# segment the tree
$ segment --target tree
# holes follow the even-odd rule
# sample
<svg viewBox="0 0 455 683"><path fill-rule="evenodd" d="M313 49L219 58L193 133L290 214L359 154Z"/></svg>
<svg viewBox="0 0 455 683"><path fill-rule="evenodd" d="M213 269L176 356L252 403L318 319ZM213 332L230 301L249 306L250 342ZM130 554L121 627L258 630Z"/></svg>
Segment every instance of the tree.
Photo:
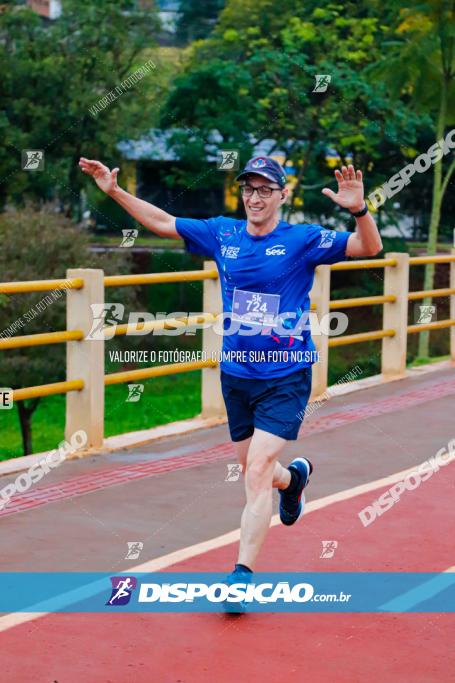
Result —
<svg viewBox="0 0 455 683"><path fill-rule="evenodd" d="M23 210L7 212L0 215L0 239L2 246L0 253L0 269L2 281L50 279L65 278L66 268L79 267L101 268L108 274L128 274L132 269L129 255L120 256L111 254L101 257L89 253L89 236L64 216L44 211L37 212L28 208ZM1 338L62 330L66 330L66 294L55 291L0 296L0 326ZM16 389L65 380L65 344L50 345L0 351L0 386ZM32 441L32 418L41 398L16 402L20 424L25 455L33 452ZM112 299L131 306L135 303L133 289L123 287L111 293Z"/></svg>
<svg viewBox="0 0 455 683"><path fill-rule="evenodd" d="M349 2L342 7L329 1L289 2L277 13L274 0L229 0L212 34L207 40L196 43L190 51L185 70L176 80L165 107L162 122L170 126L170 118L190 129L202 149L208 145L210 131L218 130L221 135L220 148L239 148L244 160L254 144L273 139L276 145L268 151L283 150L286 158L296 170L295 183L290 213L301 209L304 198L311 197L312 209L320 214L333 209L320 194L320 188L333 180L325 159L327 147L337 147L343 161L352 151L357 165L369 172L368 181L373 185L376 176L380 177L384 158L403 159L402 148L415 143L418 132L425 128L423 118L399 100L392 101L385 85L366 76L365 70L381 56L382 44L389 37L388 14L379 2L359 3ZM317 74L328 74L332 79L325 92L314 92Z"/></svg>
<svg viewBox="0 0 455 683"><path fill-rule="evenodd" d="M79 200L84 181L76 165L80 156L90 150L90 156L100 156L108 162L118 159L117 143L124 137L142 133L152 125L164 84L158 56L150 51L158 26L156 13L148 8L143 10L134 0L100 0L89 2L65 0L61 17L49 24L27 7L12 6L0 14L0 97L3 103L0 118L0 133L5 142L0 153L1 180L0 187L0 207L8 200L16 204L23 202L24 197L38 201L58 200L68 214L80 219ZM28 172L21 170L21 150L45 150L45 171ZM134 82L126 80L153 57L153 63L143 77ZM94 109L100 99L112 91L119 96L97 113Z"/></svg>
<svg viewBox="0 0 455 683"><path fill-rule="evenodd" d="M453 87L455 70L455 5L453 0L425 0L415 5L396 3L398 19L394 42L390 45L380 71L391 90L392 97L406 96L411 105L430 115L434 143L444 138L448 128L455 123L455 92ZM434 164L430 223L428 232L427 251L430 255L435 254L443 200L455 168L455 157L450 160L446 159L446 165L443 160ZM420 333L418 356L425 357L429 356L429 331ZM428 264L425 269L424 290L433 289L435 264ZM432 298L426 298L423 303L430 304Z"/></svg>

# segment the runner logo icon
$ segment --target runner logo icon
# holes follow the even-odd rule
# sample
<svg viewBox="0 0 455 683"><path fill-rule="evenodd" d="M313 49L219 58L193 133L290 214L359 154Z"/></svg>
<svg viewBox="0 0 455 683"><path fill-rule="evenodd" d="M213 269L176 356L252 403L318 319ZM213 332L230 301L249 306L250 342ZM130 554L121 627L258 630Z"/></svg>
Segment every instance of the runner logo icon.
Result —
<svg viewBox="0 0 455 683"><path fill-rule="evenodd" d="M127 576L115 576L110 578L112 586L111 596L106 605L125 605L129 603L131 597L132 591L136 588L137 580L135 577Z"/></svg>

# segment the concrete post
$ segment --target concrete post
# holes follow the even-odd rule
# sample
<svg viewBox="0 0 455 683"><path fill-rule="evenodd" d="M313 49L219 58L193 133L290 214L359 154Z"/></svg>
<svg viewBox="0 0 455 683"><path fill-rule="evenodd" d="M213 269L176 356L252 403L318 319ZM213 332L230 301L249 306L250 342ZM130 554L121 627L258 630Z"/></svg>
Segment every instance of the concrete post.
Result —
<svg viewBox="0 0 455 683"><path fill-rule="evenodd" d="M67 393L66 401L66 416L65 437L68 441L72 434L78 430L84 430L88 436L85 448L102 448L104 435L104 339L88 340L84 339L80 341L67 342L67 380L82 379L84 383L84 390ZM82 330L85 336L91 331L93 320L91 304L104 304L104 272L100 269L68 269L66 278L82 278L85 286L79 290L67 290L67 330Z"/></svg>
<svg viewBox="0 0 455 683"><path fill-rule="evenodd" d="M383 338L382 343L382 371L383 379L388 380L405 376L406 372L407 337L409 278L409 253L386 253L385 258L392 258L397 260L397 266L386 266L384 270L384 295L392 295L396 296L396 302L383 303L383 329L395 329L395 336Z"/></svg>
<svg viewBox="0 0 455 683"><path fill-rule="evenodd" d="M328 343L329 337L325 334L313 335L313 340L319 355L319 361L313 365L312 386L310 401L321 395L326 391L328 383L328 373L329 351ZM330 265L319 265L315 271L313 286L310 292L310 296L311 304L315 304L316 308L316 313L319 323L323 318L329 314L330 294Z"/></svg>
<svg viewBox="0 0 455 683"><path fill-rule="evenodd" d="M221 416L225 415L225 406L221 390L220 375L220 368L219 366L212 368L204 368L202 371L202 394L201 398L202 408L202 417L208 417ZM207 279L203 281L203 312L217 315L222 313L222 302L220 282L219 278L215 279ZM212 326L203 329L203 350L209 360L214 353L217 358L222 350L222 335L215 333ZM213 261L204 261L204 270L209 270L216 269L216 263Z"/></svg>
<svg viewBox="0 0 455 683"><path fill-rule="evenodd" d="M450 351L451 361L455 363L455 325L450 326ZM450 271L449 288L455 288L455 261L450 262ZM455 321L455 294L450 295L450 319ZM452 255L455 256L455 247L451 251Z"/></svg>

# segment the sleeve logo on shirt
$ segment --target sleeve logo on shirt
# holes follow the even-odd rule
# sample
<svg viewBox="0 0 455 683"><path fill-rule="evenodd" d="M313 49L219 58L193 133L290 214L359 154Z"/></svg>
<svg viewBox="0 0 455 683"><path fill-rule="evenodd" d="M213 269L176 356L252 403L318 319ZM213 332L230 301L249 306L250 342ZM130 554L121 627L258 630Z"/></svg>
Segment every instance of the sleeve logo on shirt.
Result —
<svg viewBox="0 0 455 683"><path fill-rule="evenodd" d="M321 230L321 240L318 246L318 248L330 248L332 245L336 237L336 231L334 230Z"/></svg>
<svg viewBox="0 0 455 683"><path fill-rule="evenodd" d="M222 245L221 248L221 256L227 258L233 259L237 259L239 251L240 251L240 247L238 247Z"/></svg>
<svg viewBox="0 0 455 683"><path fill-rule="evenodd" d="M266 256L270 256L285 255L286 251L285 246L281 244L277 244L269 248L267 248L265 252Z"/></svg>

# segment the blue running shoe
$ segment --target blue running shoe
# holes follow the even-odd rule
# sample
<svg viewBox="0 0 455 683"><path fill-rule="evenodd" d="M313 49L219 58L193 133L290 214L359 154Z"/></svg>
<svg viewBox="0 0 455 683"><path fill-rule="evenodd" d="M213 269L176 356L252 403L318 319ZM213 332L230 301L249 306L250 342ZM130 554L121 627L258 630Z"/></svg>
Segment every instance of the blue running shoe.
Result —
<svg viewBox="0 0 455 683"><path fill-rule="evenodd" d="M253 573L235 570L226 577L225 583L229 586L236 583L251 583L252 581ZM225 600L222 605L225 612L231 614L243 614L247 611L247 607L245 601L233 602Z"/></svg>
<svg viewBox="0 0 455 683"><path fill-rule="evenodd" d="M305 501L303 491L309 482L310 476L313 470L312 464L307 458L295 458L288 467L289 470L293 470L298 474L299 480L298 486L290 493L287 489L279 490L280 498L280 504L279 509L281 522L285 525L289 526L295 523L303 514Z"/></svg>

